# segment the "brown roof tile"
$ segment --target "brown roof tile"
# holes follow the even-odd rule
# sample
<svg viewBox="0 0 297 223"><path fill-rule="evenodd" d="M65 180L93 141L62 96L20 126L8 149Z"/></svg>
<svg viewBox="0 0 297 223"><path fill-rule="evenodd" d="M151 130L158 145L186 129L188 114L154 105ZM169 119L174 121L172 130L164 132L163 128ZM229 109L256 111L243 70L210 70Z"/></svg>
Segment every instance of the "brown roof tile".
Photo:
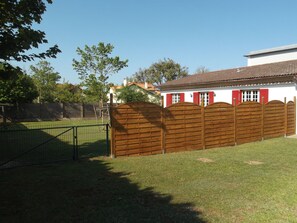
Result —
<svg viewBox="0 0 297 223"><path fill-rule="evenodd" d="M179 89L179 88L183 89L197 87L217 87L222 86L244 84L267 83L280 82L281 80L288 81L293 76L297 74L297 59L289 61L274 63L252 66L242 67L230 69L216 71L199 74L192 75L176 80L167 82L161 85L160 88L162 90Z"/></svg>

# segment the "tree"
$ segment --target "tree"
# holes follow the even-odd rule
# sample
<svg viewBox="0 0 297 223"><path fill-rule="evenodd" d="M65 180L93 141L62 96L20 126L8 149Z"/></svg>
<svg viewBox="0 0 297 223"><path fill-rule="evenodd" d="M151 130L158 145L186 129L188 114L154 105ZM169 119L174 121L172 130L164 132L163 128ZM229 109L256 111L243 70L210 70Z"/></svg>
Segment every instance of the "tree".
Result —
<svg viewBox="0 0 297 223"><path fill-rule="evenodd" d="M107 94L110 88L108 81L109 76L116 73L123 68L127 66L128 60L123 61L117 56L111 58L111 54L114 48L111 44L105 44L101 42L96 46L94 45L90 47L86 45L84 49L77 48L77 52L80 57L79 61L73 59L73 67L77 72L81 80L81 85L85 87L84 92L89 102L103 102L107 101Z"/></svg>
<svg viewBox="0 0 297 223"><path fill-rule="evenodd" d="M197 68L195 73L198 74L200 74L209 72L209 69L204 66L201 66Z"/></svg>
<svg viewBox="0 0 297 223"><path fill-rule="evenodd" d="M78 86L80 85L76 85L66 82L65 83L59 84L57 85L57 89L55 93L55 95L56 101L61 102L67 102L74 103L81 102L83 101L82 94L82 89Z"/></svg>
<svg viewBox="0 0 297 223"><path fill-rule="evenodd" d="M141 68L133 75L131 76L133 77L128 77L127 80L129 82L147 82L148 77L149 75L148 70L150 69L141 69Z"/></svg>
<svg viewBox="0 0 297 223"><path fill-rule="evenodd" d="M136 90L129 87L130 86L126 86L117 91L116 96L117 94L117 99L123 101L124 103L133 102L149 102L149 98L148 95L140 91L136 91Z"/></svg>
<svg viewBox="0 0 297 223"><path fill-rule="evenodd" d="M58 72L55 72L53 67L51 66L49 62L45 61L41 61L36 64L36 66L31 65L30 68L32 73L32 77L38 91L38 102L53 102L56 100L55 96L55 92L57 89L57 83L60 79L61 78Z"/></svg>
<svg viewBox="0 0 297 223"><path fill-rule="evenodd" d="M38 48L40 44L43 44L48 42L43 31L33 29L32 26L35 23L40 23L42 19L42 14L46 11L46 7L45 3L41 0L1 0L0 7L0 60L7 61L13 60L20 61L30 61L35 59L33 58L41 58L43 59L47 57L55 58L57 53L61 52L56 45L41 53L33 53L26 56L26 51L27 51L33 48ZM53 2L50 0L45 1L50 4Z"/></svg>
<svg viewBox="0 0 297 223"><path fill-rule="evenodd" d="M187 67L183 67L179 64L168 58L169 59L159 60L158 62L154 63L147 69L141 70L143 69L141 69L130 78L133 79L133 80L143 82L144 80L152 84L160 85L168 81L179 79L188 75L188 69Z"/></svg>
<svg viewBox="0 0 297 223"><path fill-rule="evenodd" d="M38 95L37 89L36 88L31 77L23 73L23 72L19 70L14 73L10 75L8 79L4 80L0 80L0 102L3 103L11 103L15 104L20 103L29 103L33 101Z"/></svg>

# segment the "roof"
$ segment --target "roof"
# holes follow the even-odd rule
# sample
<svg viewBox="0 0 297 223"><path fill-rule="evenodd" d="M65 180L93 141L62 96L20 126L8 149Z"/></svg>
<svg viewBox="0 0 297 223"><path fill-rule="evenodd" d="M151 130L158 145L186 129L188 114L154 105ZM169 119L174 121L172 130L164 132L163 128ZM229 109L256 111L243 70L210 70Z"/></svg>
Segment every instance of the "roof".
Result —
<svg viewBox="0 0 297 223"><path fill-rule="evenodd" d="M294 44L290 45L278 47L267 49L262 50L252 51L246 55L244 56L247 57L251 57L265 54L269 54L277 52L288 51L297 50L297 44Z"/></svg>
<svg viewBox="0 0 297 223"><path fill-rule="evenodd" d="M230 69L216 71L199 74L192 75L176 80L170 81L165 83L160 86L161 91L168 90L202 88L210 87L233 86L239 85L260 84L270 83L289 82L295 81L295 76L297 73L297 59L289 61L274 63L252 66L242 67Z"/></svg>
<svg viewBox="0 0 297 223"><path fill-rule="evenodd" d="M144 90L155 94L159 94L159 91L153 84L140 82L130 82L126 85L129 86L130 86L134 85L138 87L143 89ZM118 85L120 86L113 86L112 88L116 90L120 89L124 87L123 85Z"/></svg>
<svg viewBox="0 0 297 223"><path fill-rule="evenodd" d="M144 83L134 82L130 82L129 81L128 86L134 85L138 85L137 86L144 89L148 91L155 91L157 90L154 85L153 85L149 83ZM147 84L147 89L145 85Z"/></svg>

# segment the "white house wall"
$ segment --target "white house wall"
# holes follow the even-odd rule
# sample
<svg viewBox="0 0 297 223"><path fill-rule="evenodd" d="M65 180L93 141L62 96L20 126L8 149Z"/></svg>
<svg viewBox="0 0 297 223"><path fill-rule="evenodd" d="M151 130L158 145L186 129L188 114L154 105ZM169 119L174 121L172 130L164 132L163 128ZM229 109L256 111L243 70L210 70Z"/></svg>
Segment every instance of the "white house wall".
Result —
<svg viewBox="0 0 297 223"><path fill-rule="evenodd" d="M249 58L247 62L248 66L252 66L257 65L270 63L286 61L291 60L296 60L297 58L297 54L296 50L292 52L287 52L283 53L277 52L271 53L267 55L256 55Z"/></svg>
<svg viewBox="0 0 297 223"><path fill-rule="evenodd" d="M286 85L263 85L251 86L231 87L233 88L227 87L223 88L201 89L178 90L174 91L162 91L161 95L163 96L164 102L164 104L165 108L167 103L166 98L166 94L179 93L185 93L185 102L193 102L193 93L196 92L206 92L213 91L214 93L214 102L226 102L230 104L232 104L232 91L235 90L243 90L264 89L268 89L269 93L268 94L268 99L269 101L273 100L277 100L284 101L285 96L287 101L294 100L294 96L297 96L296 84L288 84Z"/></svg>

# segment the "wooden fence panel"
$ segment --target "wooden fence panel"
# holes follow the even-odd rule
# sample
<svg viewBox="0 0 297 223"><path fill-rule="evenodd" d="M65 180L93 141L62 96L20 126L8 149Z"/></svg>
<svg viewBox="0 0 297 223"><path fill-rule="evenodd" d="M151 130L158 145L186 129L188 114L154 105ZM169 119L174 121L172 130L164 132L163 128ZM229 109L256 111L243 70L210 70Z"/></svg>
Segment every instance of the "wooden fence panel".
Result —
<svg viewBox="0 0 297 223"><path fill-rule="evenodd" d="M234 107L228 103L221 102L215 103L207 106L204 110L204 132L205 148L219 147L226 146L235 145L235 136L234 132L235 128L234 113Z"/></svg>
<svg viewBox="0 0 297 223"><path fill-rule="evenodd" d="M245 102L235 107L227 103L221 102L212 104L204 108L195 104L186 102L175 104L167 108L163 108L155 104L142 102L126 104L111 108L112 138L112 155L117 156L121 156L144 155L166 153L216 147L229 146L256 141L263 139L295 134L296 130L296 104L294 99L294 102L290 101L286 105L280 101L272 101L264 105L254 102Z"/></svg>
<svg viewBox="0 0 297 223"><path fill-rule="evenodd" d="M165 135L164 139L165 149L166 153L182 151L202 149L202 126L201 107L195 104L194 103L182 103L174 104L169 107L164 109L164 131Z"/></svg>
<svg viewBox="0 0 297 223"><path fill-rule="evenodd" d="M147 155L152 154L159 154L162 152L161 147L161 107L155 104L142 102L136 102L134 103L129 103L121 105L112 109L112 115L113 119L112 121L114 128L113 137L114 155L117 156Z"/></svg>
<svg viewBox="0 0 297 223"><path fill-rule="evenodd" d="M236 107L236 143L239 144L256 141L258 141L262 140L262 107L261 103L249 101L251 102L246 102L242 103Z"/></svg>
<svg viewBox="0 0 297 223"><path fill-rule="evenodd" d="M296 123L295 115L295 106L294 102L290 101L287 104L287 123L286 134L288 135L292 135L296 134L295 131L296 127L295 129L295 121Z"/></svg>
<svg viewBox="0 0 297 223"><path fill-rule="evenodd" d="M276 101L271 101L264 105L264 138L271 138L275 137L284 136L285 134L285 105L283 102L274 100Z"/></svg>

